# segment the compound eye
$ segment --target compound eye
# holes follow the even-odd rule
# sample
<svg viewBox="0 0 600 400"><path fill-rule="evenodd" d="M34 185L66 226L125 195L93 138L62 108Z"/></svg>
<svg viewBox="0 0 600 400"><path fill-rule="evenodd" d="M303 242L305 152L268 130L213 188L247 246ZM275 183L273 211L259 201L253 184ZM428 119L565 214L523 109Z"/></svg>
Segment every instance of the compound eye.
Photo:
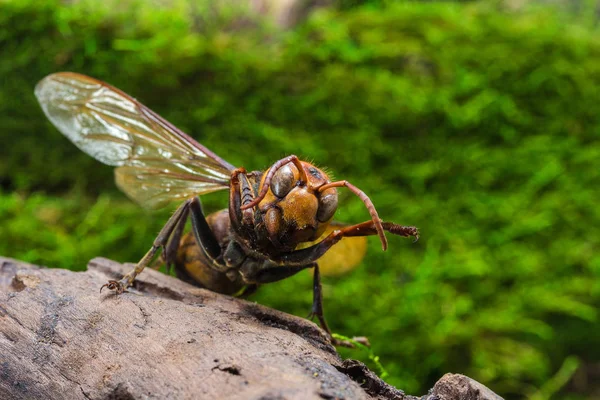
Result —
<svg viewBox="0 0 600 400"><path fill-rule="evenodd" d="M323 222L330 220L333 216L337 208L338 202L338 196L336 190L327 189L325 194L320 198L319 204L319 208L317 213L317 217L318 221Z"/></svg>
<svg viewBox="0 0 600 400"><path fill-rule="evenodd" d="M273 177L271 181L271 190L276 196L280 198L284 198L291 190L295 185L295 179L294 174L292 170L289 165L285 165L278 170Z"/></svg>

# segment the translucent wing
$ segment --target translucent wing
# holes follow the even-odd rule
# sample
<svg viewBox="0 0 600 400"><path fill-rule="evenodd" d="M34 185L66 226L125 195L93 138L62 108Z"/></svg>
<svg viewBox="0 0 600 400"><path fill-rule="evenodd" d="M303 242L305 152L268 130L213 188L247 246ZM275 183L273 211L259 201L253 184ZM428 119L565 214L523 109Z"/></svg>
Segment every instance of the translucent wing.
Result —
<svg viewBox="0 0 600 400"><path fill-rule="evenodd" d="M101 81L76 73L62 72L47 76L35 87L35 94L44 112L53 124L80 149L103 163L115 166L115 180L120 189L141 205L151 208L160 208L172 201L229 188L230 173L235 167L225 161L127 94Z"/></svg>
<svg viewBox="0 0 600 400"><path fill-rule="evenodd" d="M324 276L340 276L349 272L358 266L365 256L367 248L367 237L355 236L357 237L345 237L329 249L322 257L317 260L321 274ZM297 249L309 247L321 241L333 231L348 224L333 221L327 228L321 237L315 241L302 243Z"/></svg>

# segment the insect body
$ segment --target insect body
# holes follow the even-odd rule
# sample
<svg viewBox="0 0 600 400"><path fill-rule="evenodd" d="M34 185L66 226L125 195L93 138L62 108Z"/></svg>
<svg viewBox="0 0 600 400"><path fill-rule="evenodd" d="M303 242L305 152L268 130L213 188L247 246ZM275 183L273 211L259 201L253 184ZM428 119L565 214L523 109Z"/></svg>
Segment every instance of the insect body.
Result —
<svg viewBox="0 0 600 400"><path fill-rule="evenodd" d="M247 294L259 285L287 278L306 268L314 268L314 288L312 314L318 318L322 328L330 335L323 313L319 267L317 261L344 237L354 238L378 234L384 250L388 247L384 231L401 236L418 238L418 229L381 221L373 204L365 194L347 181L331 181L326 173L293 155L280 159L264 172L248 172L243 168L236 168L131 97L108 84L80 74L64 72L47 76L36 87L35 93L45 113L58 129L83 151L106 164L115 166L115 180L120 189L141 205L151 208L160 208L177 199L182 203L161 230L150 249L131 271L118 281L112 280L103 286L120 293L133 284L136 276L162 252L161 258L168 265L175 265L176 274L183 280L221 293L234 294L244 289ZM372 217L369 221L345 227L332 221L338 202L337 187L347 187L363 201ZM229 208L205 217L198 196L214 191L229 189ZM182 235L188 218L192 223L192 233Z"/></svg>

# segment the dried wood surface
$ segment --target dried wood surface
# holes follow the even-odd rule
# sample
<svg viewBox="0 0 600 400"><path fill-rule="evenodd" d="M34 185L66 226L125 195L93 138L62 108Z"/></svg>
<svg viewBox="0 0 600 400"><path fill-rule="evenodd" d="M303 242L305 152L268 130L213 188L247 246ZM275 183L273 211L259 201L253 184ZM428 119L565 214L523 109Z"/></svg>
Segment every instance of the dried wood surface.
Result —
<svg viewBox="0 0 600 400"><path fill-rule="evenodd" d="M325 399L382 399L413 400L417 399L385 383L358 361L341 359L319 328L310 321L259 305L197 288L155 271L144 271L133 290L118 296L108 292L98 293L99 288L109 278L119 277L131 267L98 257L92 260L84 272L42 268L7 258L0 258L0 399ZM448 374L442 378L423 400L497 400L501 398L480 384L464 376Z"/></svg>

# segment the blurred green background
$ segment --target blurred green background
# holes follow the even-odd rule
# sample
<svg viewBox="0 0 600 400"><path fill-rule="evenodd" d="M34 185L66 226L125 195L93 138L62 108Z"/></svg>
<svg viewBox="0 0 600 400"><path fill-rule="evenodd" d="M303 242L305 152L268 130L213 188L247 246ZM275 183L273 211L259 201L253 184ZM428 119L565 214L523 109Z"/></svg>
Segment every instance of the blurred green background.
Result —
<svg viewBox="0 0 600 400"><path fill-rule="evenodd" d="M65 70L81 72L109 82L142 101L233 164L252 169L264 168L285 155L296 154L332 171L336 178L349 180L369 194L383 219L421 228L422 238L418 243L392 236L386 253L376 238L370 238L368 256L358 269L343 277L324 279L325 311L333 331L346 335L367 335L388 374L385 380L411 394L423 394L445 372L465 373L509 399L600 399L600 209L600 35L597 22L598 1L535 3L524 1L417 3L345 0L317 8L305 7L285 29L273 21L277 18L239 5L249 2L173 0L158 2L122 0L63 2L59 0L0 0L0 254L48 266L82 270L91 257L104 256L123 261L138 261L172 210L150 213L132 203L114 187L111 169L83 154L46 121L33 95L34 84L49 73ZM305 317L309 310L312 296L310 273L263 287L253 300ZM360 222L369 218L361 201L342 190L338 221ZM216 194L202 198L208 212L226 207L226 195ZM366 352L343 350L343 356L361 359L374 367Z"/></svg>

